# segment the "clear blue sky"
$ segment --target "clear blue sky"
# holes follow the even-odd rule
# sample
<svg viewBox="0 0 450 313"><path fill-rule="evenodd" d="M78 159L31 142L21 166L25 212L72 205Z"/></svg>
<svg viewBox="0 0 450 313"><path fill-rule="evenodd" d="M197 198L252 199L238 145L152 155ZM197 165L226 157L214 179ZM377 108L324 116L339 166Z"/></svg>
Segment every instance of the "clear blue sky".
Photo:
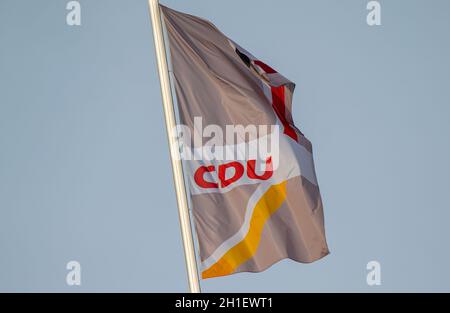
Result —
<svg viewBox="0 0 450 313"><path fill-rule="evenodd" d="M82 26L73 28L66 25L66 1L1 0L0 9L0 291L186 291L187 287L175 199L173 191L147 1L82 0ZM366 23L366 1L360 0L249 0L245 1L185 0L165 0L167 6L209 19L235 41L298 84L294 102L294 120L313 143L318 177L324 202L327 235L332 255L309 266L285 260L261 274L242 274L203 282L203 291L363 291L450 291L449 217L450 157L450 37L449 0L404 0L382 1L382 27L369 27ZM382 286L370 287L366 284L366 263L372 260L380 261L382 268ZM66 262L78 260L82 267L82 286L66 286Z"/></svg>

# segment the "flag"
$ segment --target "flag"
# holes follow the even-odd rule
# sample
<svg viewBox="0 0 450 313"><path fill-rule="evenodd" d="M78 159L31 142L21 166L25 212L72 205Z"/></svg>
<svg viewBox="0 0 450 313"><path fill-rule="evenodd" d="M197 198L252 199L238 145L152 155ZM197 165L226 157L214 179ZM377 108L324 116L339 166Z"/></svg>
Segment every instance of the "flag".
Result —
<svg viewBox="0 0 450 313"><path fill-rule="evenodd" d="M271 67L228 38L212 24L206 20L161 6L163 20L167 33L172 71L172 79L177 98L177 106L180 124L176 132L179 141L189 188L190 202L198 243L201 271L201 275L204 279L242 272L261 272L280 260L287 258L304 263L311 263L329 254L325 235L322 202L315 172L311 143L294 124L292 117L292 99L295 85ZM263 140L268 142L271 149L260 149ZM228 129L233 129L237 135L229 138ZM251 155L254 147L265 152ZM264 125L271 126L262 131Z"/></svg>

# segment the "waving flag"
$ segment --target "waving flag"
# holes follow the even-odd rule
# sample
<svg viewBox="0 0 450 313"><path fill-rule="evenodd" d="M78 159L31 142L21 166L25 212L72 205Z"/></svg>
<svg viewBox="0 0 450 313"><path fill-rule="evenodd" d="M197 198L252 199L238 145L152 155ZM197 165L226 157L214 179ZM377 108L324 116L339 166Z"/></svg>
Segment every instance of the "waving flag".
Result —
<svg viewBox="0 0 450 313"><path fill-rule="evenodd" d="M241 272L260 272L282 259L289 258L306 264L315 261L329 254L325 236L322 203L314 167L311 144L294 124L292 117L292 98L295 85L271 67L228 38L208 21L161 6L165 27L167 31L180 122L187 127L196 138L204 136L203 126L215 125L225 130L229 126L239 125L246 129L253 125L278 125L279 133L272 131L265 135L249 131L249 138L242 136L233 143L216 144L204 154L206 144L191 137L184 141L189 148L191 158L185 161L191 204L199 247L200 260L203 278L209 278ZM264 137L277 142L277 151L268 153L262 158L217 158L217 152L232 150L242 156L242 149Z"/></svg>

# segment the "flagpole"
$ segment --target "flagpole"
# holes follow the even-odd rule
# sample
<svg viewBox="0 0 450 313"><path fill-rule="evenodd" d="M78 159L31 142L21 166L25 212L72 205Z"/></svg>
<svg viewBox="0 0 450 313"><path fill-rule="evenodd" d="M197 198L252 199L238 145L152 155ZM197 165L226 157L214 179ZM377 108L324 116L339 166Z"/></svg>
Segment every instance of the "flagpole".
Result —
<svg viewBox="0 0 450 313"><path fill-rule="evenodd" d="M192 293L197 293L201 292L199 282L195 252L188 206L181 160L176 138L170 133L176 128L176 122L170 83L168 71L167 58L164 42L163 30L161 22L161 16L159 4L159 0L148 0L153 30L155 48L164 110L165 120L170 152L174 183L178 207L180 225L183 244L190 291Z"/></svg>

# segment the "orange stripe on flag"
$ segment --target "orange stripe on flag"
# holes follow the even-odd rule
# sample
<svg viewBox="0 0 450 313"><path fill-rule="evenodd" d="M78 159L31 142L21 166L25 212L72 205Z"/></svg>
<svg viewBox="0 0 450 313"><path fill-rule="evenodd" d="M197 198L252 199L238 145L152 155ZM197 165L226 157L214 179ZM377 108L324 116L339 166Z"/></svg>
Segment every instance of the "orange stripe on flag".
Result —
<svg viewBox="0 0 450 313"><path fill-rule="evenodd" d="M213 265L202 273L202 278L204 279L232 274L238 267L253 257L256 252L259 245L264 227L267 221L282 205L286 198L286 188L287 180L282 183L271 186L267 192L262 196L256 205L250 221L249 231L243 240L234 246L229 250Z"/></svg>

